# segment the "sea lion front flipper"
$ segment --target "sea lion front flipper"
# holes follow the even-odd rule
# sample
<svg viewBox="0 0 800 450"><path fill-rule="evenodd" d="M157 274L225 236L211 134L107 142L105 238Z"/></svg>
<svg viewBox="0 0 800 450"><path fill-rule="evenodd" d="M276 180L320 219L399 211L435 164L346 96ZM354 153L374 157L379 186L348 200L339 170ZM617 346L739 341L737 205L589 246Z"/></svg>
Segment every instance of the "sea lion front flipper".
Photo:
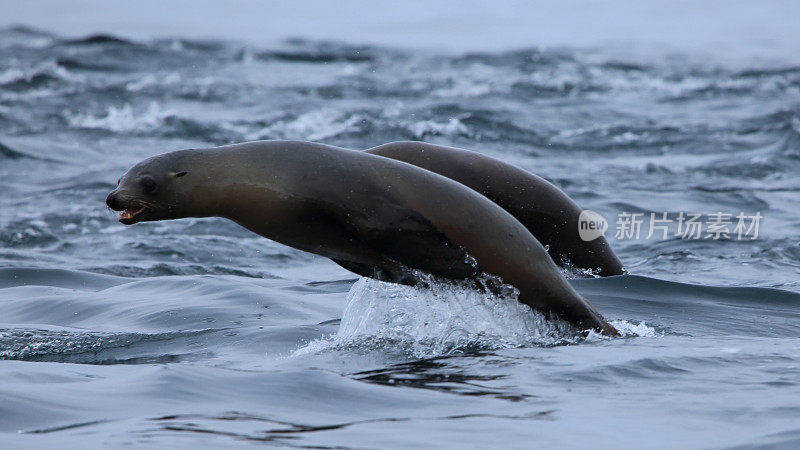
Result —
<svg viewBox="0 0 800 450"><path fill-rule="evenodd" d="M332 261L344 268L352 272L362 276L376 279L382 281L407 285L412 286L418 285L424 282L411 271L406 268L399 267L397 270L389 270L388 265L396 265L390 263L386 264L374 265L354 262L342 259L332 258Z"/></svg>
<svg viewBox="0 0 800 450"><path fill-rule="evenodd" d="M467 279L476 277L482 272L474 261L461 246L454 244L425 217L418 211L391 203L381 202L370 214L350 220L358 221L356 228L361 239L371 247L376 249L388 259L408 268L439 276L454 279ZM398 268L387 268L389 273L396 272Z"/></svg>

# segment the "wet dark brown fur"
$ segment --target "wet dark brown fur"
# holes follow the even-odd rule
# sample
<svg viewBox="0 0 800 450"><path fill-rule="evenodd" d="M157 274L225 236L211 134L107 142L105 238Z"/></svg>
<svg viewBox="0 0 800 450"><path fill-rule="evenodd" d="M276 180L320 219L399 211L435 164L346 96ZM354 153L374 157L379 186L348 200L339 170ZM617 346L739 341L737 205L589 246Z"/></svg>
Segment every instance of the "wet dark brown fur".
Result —
<svg viewBox="0 0 800 450"><path fill-rule="evenodd" d="M451 279L470 279L484 273L496 276L519 290L519 300L537 310L555 314L582 329L592 329L614 336L618 332L570 286L540 243L517 219L486 197L454 180L403 162L369 153L299 141L260 141L222 147L179 151L157 156L137 164L120 179L119 187L110 194L106 202L115 210L126 210L124 223L192 217L224 216L269 239L330 258L358 274L405 282L411 269Z"/></svg>

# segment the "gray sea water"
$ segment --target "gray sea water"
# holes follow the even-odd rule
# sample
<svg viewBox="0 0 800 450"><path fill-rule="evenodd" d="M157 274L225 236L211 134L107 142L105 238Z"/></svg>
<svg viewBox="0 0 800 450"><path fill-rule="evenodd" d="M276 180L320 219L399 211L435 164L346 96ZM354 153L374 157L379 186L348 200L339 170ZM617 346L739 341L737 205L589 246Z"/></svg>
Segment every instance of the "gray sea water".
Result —
<svg viewBox="0 0 800 450"><path fill-rule="evenodd" d="M112 35L68 37L31 27L0 28L0 447L89 447L131 444L165 448L267 444L296 447L375 448L389 447L794 448L800 446L800 220L800 60L718 60L705 54L659 50L639 52L584 46L453 52L297 38L271 45L198 38L133 39ZM122 226L102 202L121 174L140 159L166 151L259 139L303 139L362 149L394 140L421 140L475 150L525 168L552 181L583 206L610 218L609 241L632 275L600 279L567 270L574 286L623 332L624 338L583 337L507 298L492 298L457 287L408 288L359 279L327 260L268 241L221 219L196 219ZM763 216L757 239L643 239L615 238L614 218L621 213L758 213Z"/></svg>

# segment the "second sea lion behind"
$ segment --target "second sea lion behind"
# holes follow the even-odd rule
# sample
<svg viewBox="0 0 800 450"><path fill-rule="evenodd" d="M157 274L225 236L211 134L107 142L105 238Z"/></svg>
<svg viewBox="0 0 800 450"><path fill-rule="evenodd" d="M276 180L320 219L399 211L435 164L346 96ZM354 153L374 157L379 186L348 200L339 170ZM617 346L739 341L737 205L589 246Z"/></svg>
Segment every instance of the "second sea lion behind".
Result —
<svg viewBox="0 0 800 450"><path fill-rule="evenodd" d="M611 249L603 235L591 241L584 241L579 234L578 221L582 209L560 189L543 178L504 162L476 152L455 148L413 141L402 141L385 144L366 150L366 152L405 162L439 174L454 180L482 194L507 211L521 222L547 250L554 262L560 266L573 265L579 268L594 270L600 276L622 275L625 271L621 262Z"/></svg>

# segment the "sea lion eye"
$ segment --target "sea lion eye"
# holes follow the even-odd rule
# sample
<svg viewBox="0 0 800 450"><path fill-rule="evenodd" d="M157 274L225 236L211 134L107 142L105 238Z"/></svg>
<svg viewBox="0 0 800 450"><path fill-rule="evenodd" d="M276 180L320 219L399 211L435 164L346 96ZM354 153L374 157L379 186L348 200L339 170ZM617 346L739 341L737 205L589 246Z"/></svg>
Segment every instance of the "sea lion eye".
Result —
<svg viewBox="0 0 800 450"><path fill-rule="evenodd" d="M152 177L148 176L143 176L145 177L140 178L139 183L144 193L153 193L156 189L157 185L155 181Z"/></svg>

